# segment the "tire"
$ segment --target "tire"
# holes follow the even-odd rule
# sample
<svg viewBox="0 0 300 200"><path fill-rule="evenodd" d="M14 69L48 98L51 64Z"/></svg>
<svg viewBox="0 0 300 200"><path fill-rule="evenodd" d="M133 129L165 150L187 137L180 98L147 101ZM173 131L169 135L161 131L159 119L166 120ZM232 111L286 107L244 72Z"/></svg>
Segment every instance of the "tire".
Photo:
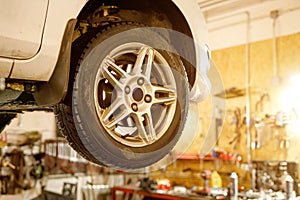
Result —
<svg viewBox="0 0 300 200"><path fill-rule="evenodd" d="M178 141L185 123L188 107L189 92L186 73L179 56L163 49L172 49L166 38L153 29L134 23L120 23L108 27L88 40L78 62L72 97L72 106L60 105L55 108L60 126L71 145L85 157L95 163L119 169L136 169L148 166L156 162L169 153Z"/></svg>

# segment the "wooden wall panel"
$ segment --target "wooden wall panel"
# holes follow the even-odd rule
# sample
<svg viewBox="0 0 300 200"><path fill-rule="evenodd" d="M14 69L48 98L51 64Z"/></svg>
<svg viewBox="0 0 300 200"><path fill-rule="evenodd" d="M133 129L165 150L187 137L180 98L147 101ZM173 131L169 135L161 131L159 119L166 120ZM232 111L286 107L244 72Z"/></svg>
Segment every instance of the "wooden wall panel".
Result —
<svg viewBox="0 0 300 200"><path fill-rule="evenodd" d="M250 44L250 54L249 61L250 65L251 105L251 114L253 118L264 118L266 114L273 115L280 111L291 112L287 109L289 102L284 103L280 101L284 96L286 91L291 88L288 84L289 78L294 75L300 73L300 33L296 34L277 38L277 61L278 73L280 80L279 85L272 84L273 72L273 45L272 40L262 41ZM300 129L298 130L300 124L300 120L296 119L292 125L288 125L284 128L268 127L271 131L265 131L263 139L267 140L264 145L260 148L252 151L252 158L261 160L279 160L300 161L300 144ZM245 88L245 45L219 50L212 52L212 57L220 72L223 80L225 88L235 87L240 88ZM242 136L239 144L235 150L228 143L234 131L232 126L226 120L220 140L220 148L230 152L235 152L243 156L244 161L246 161L247 156L245 130L241 130ZM244 108L246 101L245 97L226 100L226 111L231 110L237 107ZM263 101L263 111L256 110L255 106L264 91L269 93L270 99ZM289 147L282 147L282 140L286 132L290 136ZM294 107L298 117L300 116L300 103ZM299 89L294 91L296 95L300 90L300 84Z"/></svg>

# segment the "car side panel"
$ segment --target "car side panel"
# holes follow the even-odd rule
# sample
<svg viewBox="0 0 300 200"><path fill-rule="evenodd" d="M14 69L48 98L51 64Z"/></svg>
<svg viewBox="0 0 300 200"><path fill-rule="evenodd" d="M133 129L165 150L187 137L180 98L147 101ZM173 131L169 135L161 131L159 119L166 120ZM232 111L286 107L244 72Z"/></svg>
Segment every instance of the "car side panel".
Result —
<svg viewBox="0 0 300 200"><path fill-rule="evenodd" d="M0 58L0 78L5 78L9 76L13 63L13 61L11 60Z"/></svg>
<svg viewBox="0 0 300 200"><path fill-rule="evenodd" d="M42 42L39 53L30 59L24 60L14 59L14 66L10 78L15 79L31 80L42 81L48 81L53 73L58 57L64 32L67 24L70 19L76 18L78 14L87 1L85 0L49 0L48 12L46 20Z"/></svg>
<svg viewBox="0 0 300 200"><path fill-rule="evenodd" d="M41 42L42 35L47 9L48 4L48 0L28 0L24 1L16 0L1 0L0 13L0 42L0 57L23 59L27 59L34 56L38 52Z"/></svg>

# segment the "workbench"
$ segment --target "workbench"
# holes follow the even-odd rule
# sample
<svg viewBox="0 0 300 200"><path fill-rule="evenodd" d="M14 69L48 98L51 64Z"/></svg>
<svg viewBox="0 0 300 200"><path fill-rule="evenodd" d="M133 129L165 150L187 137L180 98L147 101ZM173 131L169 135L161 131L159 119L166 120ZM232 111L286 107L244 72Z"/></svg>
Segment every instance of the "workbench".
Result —
<svg viewBox="0 0 300 200"><path fill-rule="evenodd" d="M121 200L124 200L126 195L137 195L141 196L154 198L168 200L195 200L214 199L210 197L204 197L199 195L179 194L164 192L166 193L159 192L154 190L150 192L146 191L134 186L125 186L123 187L113 187L112 190L112 200L116 200L116 196L117 191L123 192L123 196L122 196Z"/></svg>

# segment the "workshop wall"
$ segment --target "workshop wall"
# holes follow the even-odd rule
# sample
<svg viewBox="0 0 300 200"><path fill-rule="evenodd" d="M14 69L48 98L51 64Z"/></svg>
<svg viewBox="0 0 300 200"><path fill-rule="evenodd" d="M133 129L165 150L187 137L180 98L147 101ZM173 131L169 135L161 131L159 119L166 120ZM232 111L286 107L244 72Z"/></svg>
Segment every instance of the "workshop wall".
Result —
<svg viewBox="0 0 300 200"><path fill-rule="evenodd" d="M299 161L300 144L299 121L300 108L298 90L293 91L294 85L290 86L290 78L294 75L300 73L300 33L290 35L277 38L277 61L279 82L274 81L273 66L273 48L271 39L252 43L249 46L250 85L251 91L251 127L252 147L251 152L252 160L271 160L276 161L280 160L295 161ZM212 93L211 97L200 104L198 108L201 116L201 129L197 137L186 152L187 154L205 152L211 154L208 147L213 147L216 149L226 152L231 155L239 155L243 158L241 162L223 161L179 160L162 172L157 171L151 175L155 178L167 178L179 184L185 185L189 187L194 186L203 186L203 181L200 175L202 170L217 170L223 179L223 186L228 186L230 172L235 171L239 174L241 186L250 187L250 183L251 177L247 165L247 145L245 125L242 120L245 116L245 107L246 101L245 94L235 98L226 99L226 108L222 108L225 115L224 121L217 148L214 133L214 115L213 111L217 97ZM212 51L212 58L216 65L225 89L234 88L244 91L246 84L245 71L246 45L241 45L219 50ZM236 129L236 120L233 112L238 109L241 111L240 129ZM296 80L300 81L300 76ZM295 87L299 88L300 84ZM202 151L205 146L206 150Z"/></svg>
<svg viewBox="0 0 300 200"><path fill-rule="evenodd" d="M284 160L288 160L292 161L299 160L299 154L300 146L296 144L300 142L299 128L297 125L298 120L297 117L300 110L300 106L295 99L299 99L297 96L298 90L292 91L288 93L289 90L293 89L294 85L290 85L290 78L299 73L300 67L299 68L300 60L299 54L300 50L300 33L277 38L277 61L279 82L274 84L273 63L272 40L268 40L252 43L250 45L250 53L249 57L250 71L251 105L251 118L254 120L264 121L266 130L262 131L262 135L258 139L261 147L253 150L253 159ZM245 89L245 46L242 45L226 49L214 51L212 54L213 59L217 66L222 77L225 89L235 87L241 89ZM230 111L240 107L243 117L246 100L244 96L226 100L226 113L224 127L220 139L220 147L230 152L235 151L243 156L243 160L246 161L247 157L245 130L241 129L241 137L239 143L235 149L229 142L234 136L234 124L230 124ZM279 124L278 113L282 112L285 118L285 126ZM268 94L269 98L265 98L261 103L259 101L263 94ZM252 137L253 141L255 138L255 127L251 127ZM270 118L266 119L266 113ZM292 96L286 96L284 95L292 94ZM286 139L286 144L283 143Z"/></svg>
<svg viewBox="0 0 300 200"><path fill-rule="evenodd" d="M252 160L276 160L299 161L300 141L298 112L300 111L298 90L287 92L295 87L299 89L299 85L291 85L290 80L293 76L299 74L300 66L299 68L300 60L299 54L300 50L300 33L277 38L277 62L279 83L274 82L273 63L273 46L271 39L257 42L250 44L249 55L251 100L251 115L253 127L251 125L252 148ZM243 90L246 86L245 79L245 57L246 49L245 45L241 45L235 47L219 50L212 52L212 57L222 77L225 89L235 87ZM236 134L235 131L235 126L232 121L232 110L239 108L243 116L245 113L245 106L246 100L244 96L226 100L226 113L223 130L220 137L219 148L223 149L228 152L242 154L243 162L247 162L247 147L245 128L245 124L240 131L241 135L234 149L234 143L230 144L230 142ZM259 136L255 136L256 131L254 121L259 121L264 123L265 125ZM259 101L263 94L268 94L269 98L264 98L260 103ZM278 114L282 114L285 122L280 121ZM255 149L255 139L258 139L259 146ZM269 114L269 118L264 117Z"/></svg>

